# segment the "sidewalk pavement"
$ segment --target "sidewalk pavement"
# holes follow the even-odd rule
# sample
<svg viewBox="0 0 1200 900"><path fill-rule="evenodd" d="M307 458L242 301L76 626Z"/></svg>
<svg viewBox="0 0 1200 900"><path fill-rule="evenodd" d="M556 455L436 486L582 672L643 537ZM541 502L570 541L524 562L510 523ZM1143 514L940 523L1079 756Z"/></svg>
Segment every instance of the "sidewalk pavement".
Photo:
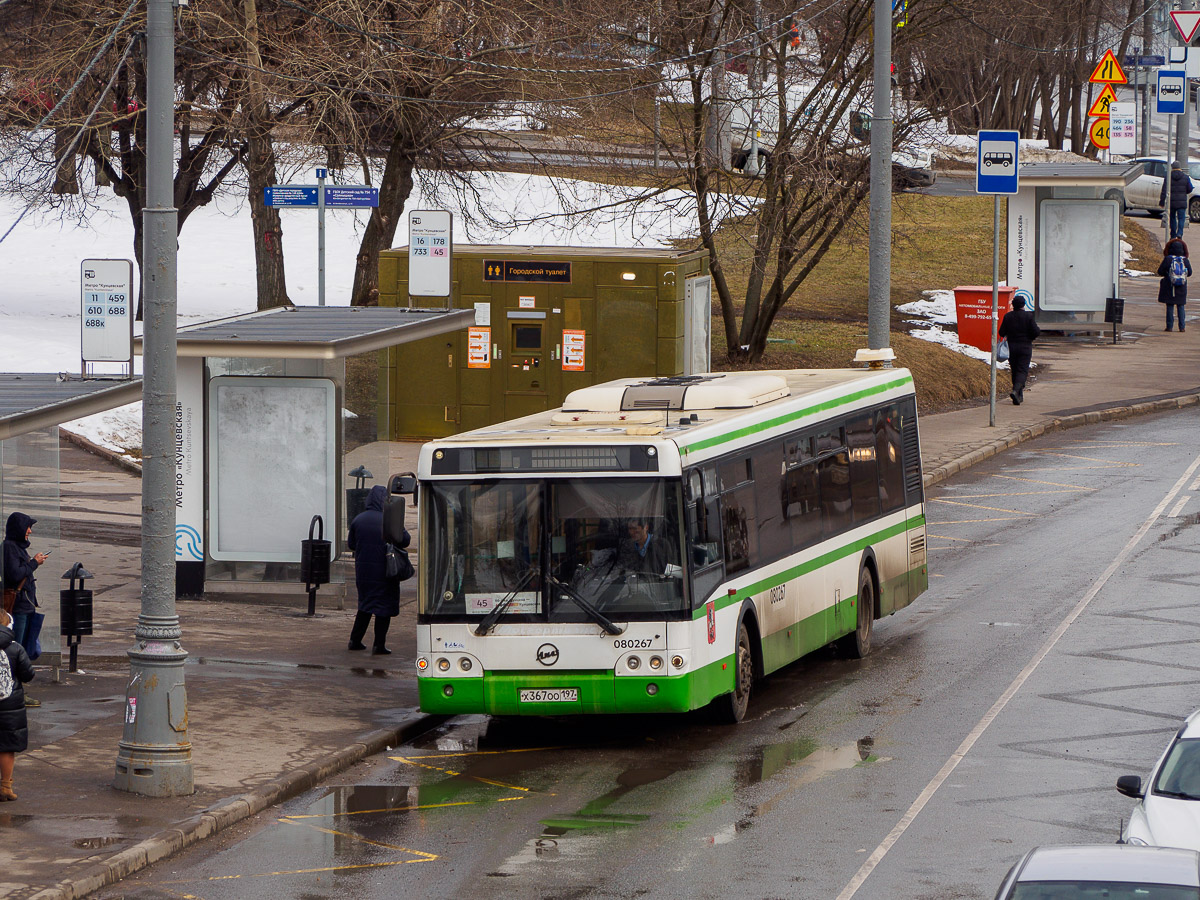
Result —
<svg viewBox="0 0 1200 900"><path fill-rule="evenodd" d="M416 711L414 582L404 585L401 611L388 636L394 655L374 656L345 649L354 608L336 609L335 592L318 593L318 618L298 616L308 605L300 587L293 596L249 600L229 592L206 601L180 601L178 607L188 659L185 669L196 793L182 798L142 798L112 789L133 628L140 608L139 553L140 486L137 477L67 443L63 443L62 534L55 571L79 559L94 573L96 635L82 641L79 673L64 673L57 684L41 669L30 691L43 705L30 711L31 750L18 756L15 784L21 800L0 805L0 897L72 898L84 895L327 779L360 760L438 724ZM920 419L927 485L1047 431L1200 403L1200 322L1184 333L1163 333L1164 311L1156 302L1157 278L1126 279L1124 340L1046 336L1034 349L1035 374L1020 408L998 399L995 427L989 427L987 403ZM391 459L372 472L415 469L416 445L390 445ZM44 597L56 590L52 577L42 576Z"/></svg>

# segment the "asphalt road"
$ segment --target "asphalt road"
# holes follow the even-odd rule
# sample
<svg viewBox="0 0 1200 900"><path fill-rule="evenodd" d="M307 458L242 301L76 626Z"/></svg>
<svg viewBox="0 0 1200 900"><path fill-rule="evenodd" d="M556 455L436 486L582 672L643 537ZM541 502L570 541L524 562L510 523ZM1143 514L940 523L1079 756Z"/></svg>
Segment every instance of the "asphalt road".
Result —
<svg viewBox="0 0 1200 900"><path fill-rule="evenodd" d="M1179 722L1196 705L1196 610L1200 464L1195 438L1200 411L1074 430L1031 442L932 490L928 498L931 587L912 607L876 625L876 651L862 662L819 651L762 683L740 728L712 725L703 716L535 721L459 717L414 743L374 758L336 780L101 893L100 897L153 898L632 897L784 897L820 900L989 900L1009 866L1036 843L1114 842L1130 803L1112 787L1121 773L1146 774Z"/></svg>

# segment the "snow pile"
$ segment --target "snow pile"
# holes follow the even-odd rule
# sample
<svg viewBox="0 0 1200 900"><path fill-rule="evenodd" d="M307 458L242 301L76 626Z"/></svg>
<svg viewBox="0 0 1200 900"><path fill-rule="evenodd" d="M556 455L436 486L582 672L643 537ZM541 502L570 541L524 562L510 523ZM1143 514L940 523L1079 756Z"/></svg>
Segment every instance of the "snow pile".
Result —
<svg viewBox="0 0 1200 900"><path fill-rule="evenodd" d="M1140 277L1154 275L1157 273L1126 268L1125 262L1132 256L1132 246L1126 239L1126 233L1122 230L1120 244L1120 258L1121 262L1120 275L1127 277Z"/></svg>
<svg viewBox="0 0 1200 900"><path fill-rule="evenodd" d="M957 330L948 330L942 326L958 327L954 294L952 290L928 290L922 292L924 299L897 306L898 312L921 317L917 319L907 319L905 323L924 327L910 329L909 334L914 337L942 345L953 351L984 362L990 362L991 354L971 345L961 343L958 339ZM997 368L1008 369L1008 361L997 362Z"/></svg>

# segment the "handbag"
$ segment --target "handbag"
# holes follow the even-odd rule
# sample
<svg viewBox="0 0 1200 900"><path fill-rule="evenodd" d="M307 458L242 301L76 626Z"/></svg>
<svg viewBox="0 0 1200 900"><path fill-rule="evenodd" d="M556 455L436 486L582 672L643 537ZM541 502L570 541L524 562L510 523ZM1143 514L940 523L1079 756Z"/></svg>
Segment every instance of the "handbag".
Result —
<svg viewBox="0 0 1200 900"><path fill-rule="evenodd" d="M998 361L1005 361L1010 359L1010 350L1007 338L1004 338L998 343L997 348L996 357Z"/></svg>
<svg viewBox="0 0 1200 900"><path fill-rule="evenodd" d="M37 660L42 652L40 637L45 615L40 613L33 613L28 616L28 622L24 639L22 643L31 662Z"/></svg>
<svg viewBox="0 0 1200 900"><path fill-rule="evenodd" d="M2 604L4 612L11 614L15 606L19 593L23 591L27 579L23 579L15 588L5 588L3 592Z"/></svg>
<svg viewBox="0 0 1200 900"><path fill-rule="evenodd" d="M385 554L385 574L387 578L405 581L413 577L415 569L410 560L407 551L388 543Z"/></svg>

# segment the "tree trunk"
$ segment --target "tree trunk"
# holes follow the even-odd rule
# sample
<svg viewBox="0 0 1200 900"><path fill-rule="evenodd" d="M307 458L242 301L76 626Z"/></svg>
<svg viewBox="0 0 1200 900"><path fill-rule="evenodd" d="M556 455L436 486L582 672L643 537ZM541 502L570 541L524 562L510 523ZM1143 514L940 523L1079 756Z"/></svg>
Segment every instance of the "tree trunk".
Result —
<svg viewBox="0 0 1200 900"><path fill-rule="evenodd" d="M243 8L246 22L245 34L248 63L246 81L248 98L248 154L247 167L255 258L257 293L256 309L263 310L291 304L287 293L282 238L281 218L277 209L265 204L265 189L277 181L275 153L271 133L271 115L261 84L262 61L259 51L259 35L255 0L244 0Z"/></svg>
<svg viewBox="0 0 1200 900"><path fill-rule="evenodd" d="M73 194L79 194L78 169L74 148L67 154L67 150L71 145L75 129L59 127L54 130L55 159L59 160L52 189L53 194L58 195Z"/></svg>
<svg viewBox="0 0 1200 900"><path fill-rule="evenodd" d="M393 140L386 161L379 193L379 205L371 214L361 242L356 264L351 300L353 306L378 306L379 256L382 249L390 248L406 203L414 184L413 174L415 159L409 146L411 141L398 134Z"/></svg>

